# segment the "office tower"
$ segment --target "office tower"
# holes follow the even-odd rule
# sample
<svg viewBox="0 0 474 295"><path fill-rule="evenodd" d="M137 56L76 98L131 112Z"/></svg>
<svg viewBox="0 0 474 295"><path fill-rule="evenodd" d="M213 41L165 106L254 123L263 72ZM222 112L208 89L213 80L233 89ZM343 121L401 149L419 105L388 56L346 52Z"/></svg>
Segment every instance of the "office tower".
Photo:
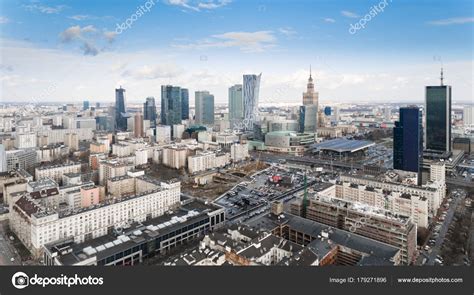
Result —
<svg viewBox="0 0 474 295"><path fill-rule="evenodd" d="M0 144L0 172L7 172L7 156L4 145L2 144Z"/></svg>
<svg viewBox="0 0 474 295"><path fill-rule="evenodd" d="M126 131L127 129L127 117L125 106L125 91L126 90L121 87L119 89L115 89L115 128L122 131Z"/></svg>
<svg viewBox="0 0 474 295"><path fill-rule="evenodd" d="M384 120L386 121L390 121L391 119L391 107L385 107L384 110Z"/></svg>
<svg viewBox="0 0 474 295"><path fill-rule="evenodd" d="M317 123L317 115L318 109L316 105L304 105L299 107L299 132L304 133L316 133Z"/></svg>
<svg viewBox="0 0 474 295"><path fill-rule="evenodd" d="M140 113L136 113L134 117L134 136L137 137L142 137L143 135L143 115Z"/></svg>
<svg viewBox="0 0 474 295"><path fill-rule="evenodd" d="M230 123L232 129L237 124L243 120L244 116L243 96L242 89L242 85L238 84L229 88L228 95L229 118Z"/></svg>
<svg viewBox="0 0 474 295"><path fill-rule="evenodd" d="M96 102L96 109L100 108L100 106L101 106L99 102Z"/></svg>
<svg viewBox="0 0 474 295"><path fill-rule="evenodd" d="M441 86L426 86L426 99L425 103L426 117L426 121L425 125L426 131L426 139L425 141L427 150L443 152L451 152L451 86L443 85L443 71L441 68Z"/></svg>
<svg viewBox="0 0 474 295"><path fill-rule="evenodd" d="M197 124L208 125L214 125L214 96L207 91L195 91L195 120Z"/></svg>
<svg viewBox="0 0 474 295"><path fill-rule="evenodd" d="M325 116L330 116L331 114L331 108L330 106L326 106L324 109L324 112Z"/></svg>
<svg viewBox="0 0 474 295"><path fill-rule="evenodd" d="M157 114L155 101L154 97L148 97L147 96L146 101L144 104L144 116L143 114L144 120L148 120L150 121L150 125L151 127L155 127L156 125Z"/></svg>
<svg viewBox="0 0 474 295"><path fill-rule="evenodd" d="M314 85L311 70L311 66L310 68L310 74L307 85L307 89L306 92L303 93L303 105L318 105L318 92L315 92L314 89Z"/></svg>
<svg viewBox="0 0 474 295"><path fill-rule="evenodd" d="M402 107L400 111L399 121L395 122L395 126L393 129L393 168L395 169L414 172L418 172L418 185L421 185L422 151L423 146L422 135L422 113L418 107Z"/></svg>
<svg viewBox="0 0 474 295"><path fill-rule="evenodd" d="M182 88L181 89L181 98L182 104L181 119L184 120L188 120L189 118L189 93L188 89Z"/></svg>
<svg viewBox="0 0 474 295"><path fill-rule="evenodd" d="M243 75L243 91L244 113L244 119L245 123L244 130L253 130L253 123L257 120L258 114L258 110L259 92L261 76L262 74L257 75Z"/></svg>
<svg viewBox="0 0 474 295"><path fill-rule="evenodd" d="M464 126L470 126L474 125L474 106L464 106L463 113L463 122Z"/></svg>
<svg viewBox="0 0 474 295"><path fill-rule="evenodd" d="M175 124L180 124L182 119L181 88L177 86L167 85L161 85L161 124L171 126Z"/></svg>
<svg viewBox="0 0 474 295"><path fill-rule="evenodd" d="M85 110L89 109L89 101L83 101L83 110Z"/></svg>

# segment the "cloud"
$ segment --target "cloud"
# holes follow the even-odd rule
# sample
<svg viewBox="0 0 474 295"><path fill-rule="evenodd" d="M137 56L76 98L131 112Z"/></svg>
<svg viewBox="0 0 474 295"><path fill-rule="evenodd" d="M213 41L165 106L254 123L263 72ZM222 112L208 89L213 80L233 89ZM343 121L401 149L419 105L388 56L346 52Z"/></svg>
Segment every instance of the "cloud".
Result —
<svg viewBox="0 0 474 295"><path fill-rule="evenodd" d="M335 19L331 18L323 18L324 21L328 23L334 23L337 21Z"/></svg>
<svg viewBox="0 0 474 295"><path fill-rule="evenodd" d="M80 21L92 18L88 15L74 15L72 16L67 17L74 20Z"/></svg>
<svg viewBox="0 0 474 295"><path fill-rule="evenodd" d="M116 33L111 31L104 31L101 33L92 25L82 27L78 25L76 26L72 26L68 28L59 34L60 41L63 43L70 43L77 42L81 44L80 48L83 52L84 55L88 55L93 56L97 55L100 51L95 44L95 41L99 41L100 39L104 39L110 43L114 41Z"/></svg>
<svg viewBox="0 0 474 295"><path fill-rule="evenodd" d="M0 16L0 24L5 24L10 22L10 20L6 17Z"/></svg>
<svg viewBox="0 0 474 295"><path fill-rule="evenodd" d="M279 28L278 32L279 31L282 34L288 37L293 36L297 34L297 32L290 27L282 27L284 28Z"/></svg>
<svg viewBox="0 0 474 295"><path fill-rule="evenodd" d="M272 31L258 31L254 32L228 32L223 34L213 35L209 38L201 40L195 43L180 45L172 45L175 47L186 49L196 49L219 48L226 48L237 47L242 51L247 53L254 52L262 52L275 46L276 39Z"/></svg>
<svg viewBox="0 0 474 295"><path fill-rule="evenodd" d="M57 14L64 10L67 6L63 5L51 6L47 6L39 4L30 4L28 5L23 5L23 9L24 8L29 11L34 12L34 11L47 14Z"/></svg>
<svg viewBox="0 0 474 295"><path fill-rule="evenodd" d="M231 0L212 0L200 1L180 0L168 0L164 2L169 5L182 7L183 8L199 12L199 11L204 10L211 10L226 6L232 2Z"/></svg>
<svg viewBox="0 0 474 295"><path fill-rule="evenodd" d="M454 17L456 18L451 18L439 20L432 21L428 22L428 24L433 25L451 25L462 24L473 23L474 21L474 17Z"/></svg>
<svg viewBox="0 0 474 295"><path fill-rule="evenodd" d="M357 14L353 12L345 10L344 10L340 12L342 13L341 14L346 17L351 18L357 18L361 17Z"/></svg>
<svg viewBox="0 0 474 295"><path fill-rule="evenodd" d="M179 76L183 72L181 68L173 64L159 64L151 66L146 65L133 70L127 70L122 73L122 77L132 77L139 80L152 79L167 78L171 78Z"/></svg>

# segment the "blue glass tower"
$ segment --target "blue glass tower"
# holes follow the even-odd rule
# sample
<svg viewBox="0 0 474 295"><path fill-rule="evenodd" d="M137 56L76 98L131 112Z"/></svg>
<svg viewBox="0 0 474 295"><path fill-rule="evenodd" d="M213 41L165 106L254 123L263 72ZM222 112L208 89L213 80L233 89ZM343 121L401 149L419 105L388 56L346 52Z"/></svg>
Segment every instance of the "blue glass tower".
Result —
<svg viewBox="0 0 474 295"><path fill-rule="evenodd" d="M421 185L421 173L423 150L422 113L418 107L402 107L400 110L399 122L395 122L395 126L393 129L393 168L395 169L414 172L418 172L418 184Z"/></svg>

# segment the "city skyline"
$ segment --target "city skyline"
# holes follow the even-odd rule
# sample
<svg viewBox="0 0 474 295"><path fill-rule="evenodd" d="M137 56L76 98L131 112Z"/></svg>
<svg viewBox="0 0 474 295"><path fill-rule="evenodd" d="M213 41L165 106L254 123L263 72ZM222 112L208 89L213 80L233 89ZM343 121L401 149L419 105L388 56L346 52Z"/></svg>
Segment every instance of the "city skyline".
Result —
<svg viewBox="0 0 474 295"><path fill-rule="evenodd" d="M128 102L139 102L150 96L159 97L161 85L181 85L193 92L204 88L215 95L216 104L227 102L228 87L241 83L241 75L262 72L260 104L290 103L300 98L308 77L308 66L312 65L315 90L320 93L320 103L376 101L424 102L424 85L432 85L437 82L437 74L441 65L445 68L446 83L454 87L453 102L472 102L472 33L473 19L465 13L471 9L473 4L466 0L455 3L415 3L412 8L405 2L386 1L384 8L360 30L351 30L374 6L382 3L365 1L357 3L296 1L291 7L279 2L250 3L245 1L153 1L120 2L112 6L105 3L84 2L80 5L49 1L32 2L22 1L15 5L3 5L0 24L0 37L3 49L1 100L18 102L45 101L113 101L113 93L108 90L123 85L128 91ZM140 7L140 16L125 30L116 27L138 12ZM193 36L189 34L190 26L200 27ZM290 16L281 19L282 13Z"/></svg>

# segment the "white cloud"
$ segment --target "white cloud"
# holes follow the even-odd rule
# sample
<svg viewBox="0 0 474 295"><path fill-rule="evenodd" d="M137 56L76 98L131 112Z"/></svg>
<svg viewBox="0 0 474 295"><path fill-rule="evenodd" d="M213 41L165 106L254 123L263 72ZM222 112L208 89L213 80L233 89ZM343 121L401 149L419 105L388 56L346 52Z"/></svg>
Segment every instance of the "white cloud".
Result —
<svg viewBox="0 0 474 295"><path fill-rule="evenodd" d="M10 22L10 21L7 17L1 16L0 17L0 24L5 24Z"/></svg>
<svg viewBox="0 0 474 295"><path fill-rule="evenodd" d="M323 20L328 23L334 23L337 21L335 19L331 18L324 18Z"/></svg>
<svg viewBox="0 0 474 295"><path fill-rule="evenodd" d="M59 34L60 41L64 43L70 43L77 42L81 44L80 48L83 52L84 55L89 55L93 56L97 55L100 51L95 44L96 41L100 41L101 38L105 39L106 41L110 43L114 41L116 33L111 31L104 31L99 34L97 29L92 25L82 27L78 25L76 26L72 26L68 28Z"/></svg>
<svg viewBox="0 0 474 295"><path fill-rule="evenodd" d="M357 18L361 17L357 14L353 12L345 10L344 10L340 12L342 13L341 14L346 17L351 18Z"/></svg>
<svg viewBox="0 0 474 295"><path fill-rule="evenodd" d="M196 12L203 10L211 10L226 6L232 2L231 0L210 0L200 1L180 0L168 0L164 2L169 5L181 7L189 10L198 11Z"/></svg>
<svg viewBox="0 0 474 295"><path fill-rule="evenodd" d="M219 48L224 48L237 47L242 51L247 53L254 52L262 52L269 48L275 47L276 38L271 31L257 31L255 32L229 32L222 34L213 35L209 38L201 40L195 43L180 45L173 45L176 47L186 49L196 49Z"/></svg>
<svg viewBox="0 0 474 295"><path fill-rule="evenodd" d="M473 23L474 21L474 17L458 17L454 18L451 18L439 20L432 21L428 22L428 24L433 25L451 25L462 24Z"/></svg>
<svg viewBox="0 0 474 295"><path fill-rule="evenodd" d="M88 15L74 15L72 16L67 17L74 20L80 21L92 18Z"/></svg>
<svg viewBox="0 0 474 295"><path fill-rule="evenodd" d="M67 6L63 5L51 6L47 6L39 4L29 4L27 5L23 5L23 9L24 7L26 10L34 12L34 11L47 14L57 14L64 10Z"/></svg>
<svg viewBox="0 0 474 295"><path fill-rule="evenodd" d="M279 28L278 32L279 31L282 34L287 36L288 37L293 36L297 34L297 32L290 27L282 27L284 28Z"/></svg>

